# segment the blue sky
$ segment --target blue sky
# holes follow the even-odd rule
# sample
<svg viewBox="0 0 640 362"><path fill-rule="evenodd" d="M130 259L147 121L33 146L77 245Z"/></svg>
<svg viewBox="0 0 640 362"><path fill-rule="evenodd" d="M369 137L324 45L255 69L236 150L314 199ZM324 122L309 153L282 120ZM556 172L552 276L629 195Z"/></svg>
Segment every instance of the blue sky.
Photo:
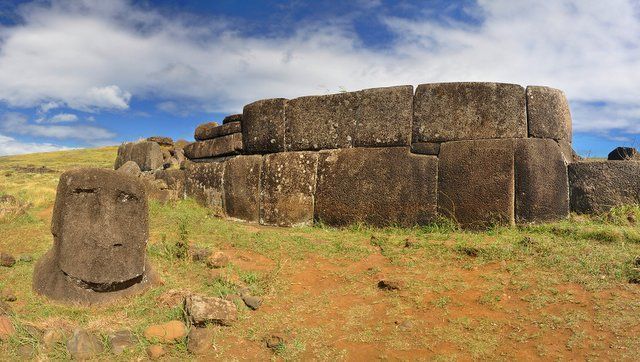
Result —
<svg viewBox="0 0 640 362"><path fill-rule="evenodd" d="M262 98L298 96L393 85L448 81L494 81L557 87L564 90L570 100L574 123L574 147L583 155L602 156L617 145L635 146L640 140L640 8L639 0L581 1L404 1L368 0L336 1L210 1L178 0L143 1L38 0L32 1L0 1L0 155L112 144L156 134L191 140L198 123L220 120L227 114L240 112L244 104Z"/></svg>

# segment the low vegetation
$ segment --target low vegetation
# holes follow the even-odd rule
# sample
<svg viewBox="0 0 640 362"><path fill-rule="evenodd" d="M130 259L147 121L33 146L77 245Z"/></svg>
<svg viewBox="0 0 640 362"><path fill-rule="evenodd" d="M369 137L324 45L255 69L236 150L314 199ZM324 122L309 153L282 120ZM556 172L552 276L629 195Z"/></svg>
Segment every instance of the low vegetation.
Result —
<svg viewBox="0 0 640 362"><path fill-rule="evenodd" d="M0 158L0 194L14 197L0 200L0 251L32 256L34 261L20 258L12 268L0 267L0 291L14 293L16 301L8 302L17 333L7 341L0 342L0 355L8 359L18 359L22 345L32 345L39 355L55 359L70 358L63 343L46 350L33 328L58 328L68 334L77 326L91 330L105 338L114 331L130 329L140 337L137 348L117 358L127 360L145 356L148 343L141 334L148 325L182 318L181 293L187 290L218 297L233 293L237 285L245 285L264 302L256 311L241 306L239 321L231 327L216 327L211 357L238 359L333 360L337 359L368 360L377 358L482 359L635 359L640 352L640 235L638 206L619 207L604 215L589 217L573 215L569 220L548 224L513 227L497 227L481 232L462 231L447 220L418 228L373 228L361 225L338 229L322 226L285 229L221 220L190 199L166 205L151 201L148 256L165 283L143 295L104 307L83 308L57 305L31 292L33 263L51 247L50 220L57 179L62 171L79 166L111 167L115 158L115 147ZM220 271L185 257L186 244L226 252L232 262ZM168 358L190 358L183 340L170 349ZM401 288L392 290L378 289L378 281L384 278L396 281ZM280 338L267 349L267 341L276 334ZM114 355L104 354L103 360L114 360Z"/></svg>

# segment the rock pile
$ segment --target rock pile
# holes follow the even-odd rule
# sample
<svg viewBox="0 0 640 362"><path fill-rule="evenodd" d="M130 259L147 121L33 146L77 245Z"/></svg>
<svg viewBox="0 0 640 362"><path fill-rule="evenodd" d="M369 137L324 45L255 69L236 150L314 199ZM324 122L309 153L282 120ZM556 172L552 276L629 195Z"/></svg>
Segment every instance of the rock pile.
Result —
<svg viewBox="0 0 640 362"><path fill-rule="evenodd" d="M148 238L148 209L145 191L141 181L132 176L117 171L101 169L78 169L62 173L58 186L51 225L54 242L53 248L38 261L34 269L33 287L36 292L55 300L71 303L90 304L107 302L116 298L142 292L155 281L156 277L146 259L146 246Z"/></svg>
<svg viewBox="0 0 640 362"><path fill-rule="evenodd" d="M241 123L242 115L234 115L224 118L222 126L215 122L211 122L203 124L197 127L194 136L197 141L185 147L185 155L190 159L198 162L241 153L243 149L243 145L241 129Z"/></svg>

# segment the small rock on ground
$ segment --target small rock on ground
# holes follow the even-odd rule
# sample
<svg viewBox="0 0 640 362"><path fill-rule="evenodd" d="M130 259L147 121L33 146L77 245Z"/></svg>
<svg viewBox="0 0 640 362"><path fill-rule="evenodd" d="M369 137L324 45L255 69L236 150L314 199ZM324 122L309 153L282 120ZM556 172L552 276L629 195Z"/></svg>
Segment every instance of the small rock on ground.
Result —
<svg viewBox="0 0 640 362"><path fill-rule="evenodd" d="M268 348L274 350L278 348L282 345L284 344L284 338L279 334L272 334L265 338L265 343Z"/></svg>
<svg viewBox="0 0 640 362"><path fill-rule="evenodd" d="M129 349L133 349L137 342L135 335L130 331L126 330L122 330L117 332L110 336L111 351L116 355L120 355Z"/></svg>
<svg viewBox="0 0 640 362"><path fill-rule="evenodd" d="M178 320L174 320L163 324L153 325L149 326L144 332L144 335L147 340L157 340L160 342L172 342L184 338L187 334L187 329L184 323Z"/></svg>
<svg viewBox="0 0 640 362"><path fill-rule="evenodd" d="M0 316L0 340L6 340L10 337L14 335L16 331L9 317L8 317L4 315Z"/></svg>
<svg viewBox="0 0 640 362"><path fill-rule="evenodd" d="M395 322L398 329L402 331L406 331L410 330L414 328L415 324L412 320L405 320L401 322L399 321L397 321Z"/></svg>
<svg viewBox="0 0 640 362"><path fill-rule="evenodd" d="M212 323L222 325L231 325L237 318L237 308L234 303L224 299L212 297L207 297L193 294L185 298L184 309L192 324L198 326L208 323Z"/></svg>
<svg viewBox="0 0 640 362"><path fill-rule="evenodd" d="M260 306L262 304L262 300L261 298L245 294L242 298L244 302L247 306L253 310L257 310Z"/></svg>
<svg viewBox="0 0 640 362"><path fill-rule="evenodd" d="M33 261L33 257L32 256L27 254L22 254L24 255L20 255L18 260L21 262L23 262L28 263Z"/></svg>
<svg viewBox="0 0 640 362"><path fill-rule="evenodd" d="M55 347L55 345L59 344L64 342L65 336L64 332L59 329L47 329L43 334L42 340L44 345L46 349L51 349Z"/></svg>
<svg viewBox="0 0 640 362"><path fill-rule="evenodd" d="M166 352L163 346L159 345L152 345L148 347L146 351L148 356L152 359L157 359L161 357L166 354Z"/></svg>
<svg viewBox="0 0 640 362"><path fill-rule="evenodd" d="M67 349L73 359L80 360L85 360L90 359L104 352L104 347L101 340L95 335L90 333L85 330L77 329L69 341L67 341Z"/></svg>
<svg viewBox="0 0 640 362"><path fill-rule="evenodd" d="M378 282L378 286L380 289L389 290L399 290L403 288L404 287L404 283L402 281L393 279L383 279Z"/></svg>
<svg viewBox="0 0 640 362"><path fill-rule="evenodd" d="M212 345L213 331L211 328L199 328L195 327L190 330L188 336L187 345L187 349L190 353L195 354L205 354L209 350Z"/></svg>
<svg viewBox="0 0 640 362"><path fill-rule="evenodd" d="M226 267L229 263L230 259L229 258L225 253L218 251L210 255L207 259L207 265L211 268L216 268L214 269Z"/></svg>
<svg viewBox="0 0 640 362"><path fill-rule="evenodd" d="M189 251L189 253L193 262L205 262L207 259L211 254L210 250L209 250L205 248L194 246L192 246Z"/></svg>
<svg viewBox="0 0 640 362"><path fill-rule="evenodd" d="M1 297L0 298L5 301L9 302L13 302L17 300L17 298L13 291L9 290L6 290L1 293L0 292Z"/></svg>
<svg viewBox="0 0 640 362"><path fill-rule="evenodd" d="M0 266L7 267L12 267L16 262L15 258L11 255L6 253L0 253Z"/></svg>

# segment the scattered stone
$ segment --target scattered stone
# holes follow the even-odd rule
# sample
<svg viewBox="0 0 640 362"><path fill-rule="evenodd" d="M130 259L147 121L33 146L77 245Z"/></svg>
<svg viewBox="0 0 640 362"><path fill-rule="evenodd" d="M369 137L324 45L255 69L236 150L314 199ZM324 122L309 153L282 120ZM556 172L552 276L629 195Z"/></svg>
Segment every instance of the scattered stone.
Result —
<svg viewBox="0 0 640 362"><path fill-rule="evenodd" d="M399 290L403 288L404 286L404 282L394 279L383 279L378 282L378 288L386 290Z"/></svg>
<svg viewBox="0 0 640 362"><path fill-rule="evenodd" d="M119 297L143 292L158 279L146 259L146 245L149 237L147 197L142 182L138 179L114 170L102 169L76 169L62 173L58 186L51 224L51 230L54 237L53 247L36 263L33 278L33 287L36 292L55 300L86 305L109 302Z"/></svg>
<svg viewBox="0 0 640 362"><path fill-rule="evenodd" d="M126 330L122 330L115 333L110 336L111 351L116 355L119 355L123 353L127 350L132 350L137 343L137 339L135 335L130 331Z"/></svg>
<svg viewBox="0 0 640 362"><path fill-rule="evenodd" d="M608 154L608 160L640 160L640 155L636 148L630 147L617 147Z"/></svg>
<svg viewBox="0 0 640 362"><path fill-rule="evenodd" d="M152 345L148 347L146 351L148 356L152 359L157 359L161 357L166 354L166 352L163 346L159 345Z"/></svg>
<svg viewBox="0 0 640 362"><path fill-rule="evenodd" d="M228 255L220 251L217 251L212 254L207 258L207 262L206 263L208 267L217 269L226 267L229 263L230 259Z"/></svg>
<svg viewBox="0 0 640 362"><path fill-rule="evenodd" d="M196 246L192 246L189 251L189 253L193 262L206 262L211 254L211 252L209 249Z"/></svg>
<svg viewBox="0 0 640 362"><path fill-rule="evenodd" d="M407 331L412 329L415 327L415 323L411 320L405 320L401 322L397 321L395 323L397 328L402 331Z"/></svg>
<svg viewBox="0 0 640 362"><path fill-rule="evenodd" d="M65 339L65 335L63 331L59 329L47 329L43 334L42 338L43 344L47 350L53 349L57 345L63 343Z"/></svg>
<svg viewBox="0 0 640 362"><path fill-rule="evenodd" d="M190 353L198 355L201 354L205 354L209 350L212 345L213 331L211 328L202 328L192 327L188 335L187 345L187 349Z"/></svg>
<svg viewBox="0 0 640 362"><path fill-rule="evenodd" d="M275 350L281 347L284 343L284 339L282 335L278 334L271 334L264 339L266 346L270 349Z"/></svg>
<svg viewBox="0 0 640 362"><path fill-rule="evenodd" d="M15 258L11 255L6 253L0 253L0 266L7 267L12 267L16 262Z"/></svg>
<svg viewBox="0 0 640 362"><path fill-rule="evenodd" d="M258 297L249 295L244 295L243 294L242 299L247 306L253 310L257 310L261 305L262 303L262 299Z"/></svg>
<svg viewBox="0 0 640 362"><path fill-rule="evenodd" d="M222 123L225 124L231 123L234 122L242 122L242 119L243 115L241 114L232 114L234 115L229 115L224 118Z"/></svg>
<svg viewBox="0 0 640 362"><path fill-rule="evenodd" d="M227 300L213 297L208 297L197 295L191 295L185 298L184 308L187 315L192 324L197 326L201 326L207 323L212 323L222 325L230 325L237 320L237 308L235 304Z"/></svg>
<svg viewBox="0 0 640 362"><path fill-rule="evenodd" d="M17 298L13 291L9 290L3 290L1 294L3 300L9 302L13 302L17 300Z"/></svg>
<svg viewBox="0 0 640 362"><path fill-rule="evenodd" d="M16 331L9 317L5 315L0 315L0 341L5 340L14 335L15 335Z"/></svg>
<svg viewBox="0 0 640 362"><path fill-rule="evenodd" d="M35 347L31 344L24 344L19 347L18 346L17 354L23 359L31 359L36 356L36 351Z"/></svg>
<svg viewBox="0 0 640 362"><path fill-rule="evenodd" d="M179 340L183 338L187 335L187 328L183 322L177 320L173 320L163 324L153 325L150 326L145 329L144 334L145 338L150 341L157 340L162 343L169 342L173 342Z"/></svg>
<svg viewBox="0 0 640 362"><path fill-rule="evenodd" d="M25 173L34 173L39 174L54 173L58 172L56 170L49 168L45 166L33 166L35 165L19 166L19 165L13 167L16 172Z"/></svg>
<svg viewBox="0 0 640 362"><path fill-rule="evenodd" d="M156 142L157 143L161 146L165 146L169 147L174 146L174 144L173 139L169 137L159 136L151 136L153 137L149 137L145 140L152 142Z"/></svg>
<svg viewBox="0 0 640 362"><path fill-rule="evenodd" d="M21 262L29 263L33 261L33 257L32 256L27 254L22 254L24 255L20 255L18 260Z"/></svg>
<svg viewBox="0 0 640 362"><path fill-rule="evenodd" d="M73 335L66 345L69 353L73 359L80 360L85 360L90 359L104 352L104 347L102 342L98 337L93 334L81 329L76 329L73 334Z"/></svg>
<svg viewBox="0 0 640 362"><path fill-rule="evenodd" d="M137 177L141 174L141 170L137 163L133 161L127 161L121 166L117 169L117 171L132 175L133 176Z"/></svg>

